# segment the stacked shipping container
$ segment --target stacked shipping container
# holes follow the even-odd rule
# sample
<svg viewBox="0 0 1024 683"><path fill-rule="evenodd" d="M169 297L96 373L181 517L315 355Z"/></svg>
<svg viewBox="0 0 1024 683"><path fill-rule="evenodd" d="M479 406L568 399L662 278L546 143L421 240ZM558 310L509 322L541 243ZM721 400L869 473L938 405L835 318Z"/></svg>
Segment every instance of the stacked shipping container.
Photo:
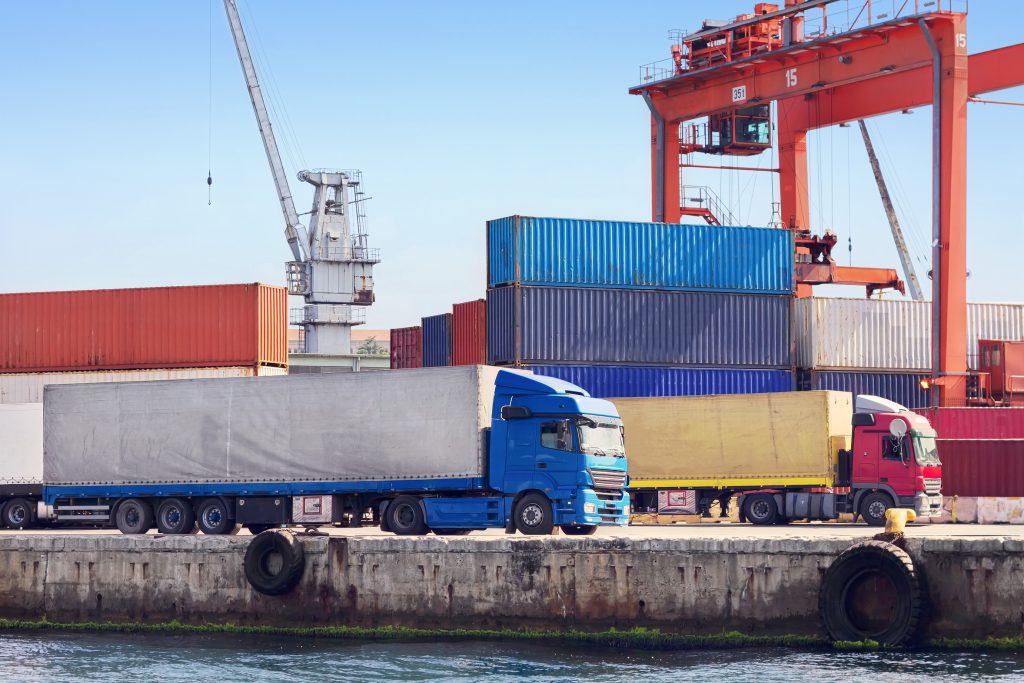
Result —
<svg viewBox="0 0 1024 683"><path fill-rule="evenodd" d="M422 318L421 322L422 332L422 367L439 367L451 365L452 352L452 313L446 313Z"/></svg>
<svg viewBox="0 0 1024 683"><path fill-rule="evenodd" d="M793 389L790 327L793 281L793 242L789 231L758 228L736 228L514 216L488 222L487 358L493 364L526 367L538 373L570 379L599 396L685 395Z"/></svg>
<svg viewBox="0 0 1024 683"><path fill-rule="evenodd" d="M390 365L392 369L415 368L422 367L422 326L395 328L390 331L390 355L391 361Z"/></svg>
<svg viewBox="0 0 1024 683"><path fill-rule="evenodd" d="M912 408L929 406L929 393L920 388L919 381L931 373L931 303L914 301L834 298L796 299L794 311L794 333L801 388L841 390L879 395ZM1024 339L1024 305L968 303L968 368L978 368L978 339Z"/></svg>

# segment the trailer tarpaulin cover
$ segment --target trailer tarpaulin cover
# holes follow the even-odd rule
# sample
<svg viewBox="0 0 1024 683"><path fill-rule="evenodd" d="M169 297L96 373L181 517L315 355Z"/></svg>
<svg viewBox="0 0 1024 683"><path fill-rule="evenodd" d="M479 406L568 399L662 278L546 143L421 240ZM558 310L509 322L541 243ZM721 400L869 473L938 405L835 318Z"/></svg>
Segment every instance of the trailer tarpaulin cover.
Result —
<svg viewBox="0 0 1024 683"><path fill-rule="evenodd" d="M48 484L190 482L400 480L484 476L485 430L489 425L497 367L467 366L455 368L387 372L57 386L46 387L44 399L45 427L44 477Z"/></svg>

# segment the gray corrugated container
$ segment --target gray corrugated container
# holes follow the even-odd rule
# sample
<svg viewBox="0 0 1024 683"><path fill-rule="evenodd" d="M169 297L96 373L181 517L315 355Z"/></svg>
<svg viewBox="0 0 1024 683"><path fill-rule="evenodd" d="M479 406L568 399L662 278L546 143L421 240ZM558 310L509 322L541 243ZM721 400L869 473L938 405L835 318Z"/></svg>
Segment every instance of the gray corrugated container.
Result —
<svg viewBox="0 0 1024 683"><path fill-rule="evenodd" d="M762 228L613 221L584 219L513 216L488 222L488 287L512 284L546 286L686 290L788 294L792 292L794 275L793 238L789 230Z"/></svg>
<svg viewBox="0 0 1024 683"><path fill-rule="evenodd" d="M0 404L0 484L35 484L42 482L43 466L43 408L42 403Z"/></svg>
<svg viewBox="0 0 1024 683"><path fill-rule="evenodd" d="M803 368L832 369L856 369L931 370L931 303L903 300L878 300L816 297L796 300L793 315L794 336L797 366ZM967 365L974 370L977 366L977 342L979 338L1024 340L1024 304L1006 304L969 303L968 308Z"/></svg>
<svg viewBox="0 0 1024 683"><path fill-rule="evenodd" d="M44 480L49 484L113 484L179 482L216 482L393 481L484 476L486 431L489 426L497 368L482 366L274 377L47 386L44 401Z"/></svg>
<svg viewBox="0 0 1024 683"><path fill-rule="evenodd" d="M792 298L778 295L745 295L705 292L678 292L646 290L530 287L506 287L489 290L487 302L488 334L488 362L500 364L571 363L625 363L653 365L730 366L776 368L791 368L790 319Z"/></svg>

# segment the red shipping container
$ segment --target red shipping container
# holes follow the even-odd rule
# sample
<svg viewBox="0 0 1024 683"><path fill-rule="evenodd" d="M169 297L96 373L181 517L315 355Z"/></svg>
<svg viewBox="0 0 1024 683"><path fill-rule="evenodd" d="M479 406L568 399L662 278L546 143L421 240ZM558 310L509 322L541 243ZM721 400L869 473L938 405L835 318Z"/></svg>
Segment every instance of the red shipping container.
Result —
<svg viewBox="0 0 1024 683"><path fill-rule="evenodd" d="M935 429L940 439L1024 439L1024 408L1000 407L951 407L945 408L917 410L927 418Z"/></svg>
<svg viewBox="0 0 1024 683"><path fill-rule="evenodd" d="M419 325L413 327L397 328L390 330L390 357L391 361L390 365L392 369L415 368L422 367L422 329Z"/></svg>
<svg viewBox="0 0 1024 683"><path fill-rule="evenodd" d="M487 356L486 349L486 302L482 299L453 305L452 332L452 366L462 365L485 364Z"/></svg>
<svg viewBox="0 0 1024 683"><path fill-rule="evenodd" d="M1001 497L1015 497L1024 496L1024 440L947 440L939 439L938 444L939 456L942 462L942 495Z"/></svg>
<svg viewBox="0 0 1024 683"><path fill-rule="evenodd" d="M287 365L287 289L255 283L249 284L0 294L0 372L10 373L235 366Z"/></svg>

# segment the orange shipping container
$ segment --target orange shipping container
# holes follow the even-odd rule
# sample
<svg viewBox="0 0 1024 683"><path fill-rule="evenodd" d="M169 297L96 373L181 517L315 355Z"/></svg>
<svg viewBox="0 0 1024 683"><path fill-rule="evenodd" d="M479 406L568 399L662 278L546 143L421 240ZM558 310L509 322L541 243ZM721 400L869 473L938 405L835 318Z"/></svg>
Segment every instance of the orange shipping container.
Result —
<svg viewBox="0 0 1024 683"><path fill-rule="evenodd" d="M250 284L0 294L0 373L234 366L287 365L287 294L284 287Z"/></svg>
<svg viewBox="0 0 1024 683"><path fill-rule="evenodd" d="M452 330L452 355L451 362L452 366L479 364L486 364L486 331L487 327L486 306L485 300L482 299L453 305Z"/></svg>

